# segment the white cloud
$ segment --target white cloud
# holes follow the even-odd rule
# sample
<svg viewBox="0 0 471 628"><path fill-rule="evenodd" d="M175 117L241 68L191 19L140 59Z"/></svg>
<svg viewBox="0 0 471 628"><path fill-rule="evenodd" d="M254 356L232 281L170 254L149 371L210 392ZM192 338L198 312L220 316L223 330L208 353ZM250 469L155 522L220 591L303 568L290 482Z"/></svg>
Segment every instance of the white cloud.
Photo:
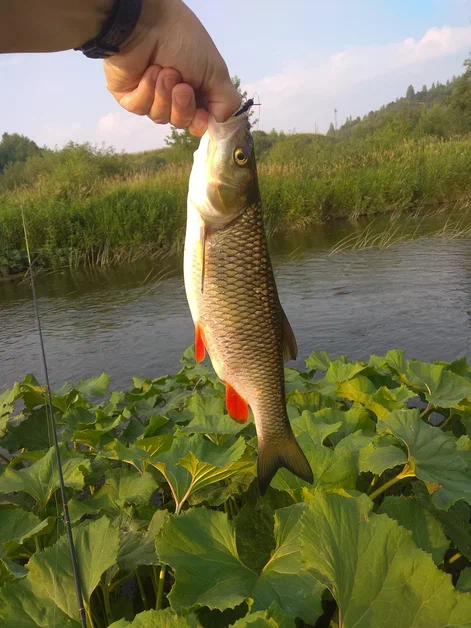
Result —
<svg viewBox="0 0 471 628"><path fill-rule="evenodd" d="M433 70L438 71L436 64L461 52L464 59L471 44L471 26L459 27L442 26L429 29L421 39L407 38L402 41L378 46L359 46L351 47L325 58L316 57L287 62L280 73L243 86L250 95L257 91L262 101L261 116L261 128L288 128L293 126L293 119L298 126L298 130L313 129L313 116L326 131L326 126L332 118L332 111L339 103L344 107L345 115L363 113L381 104L385 100L375 101L373 97L378 91L374 84L383 85L384 78L388 78L388 88L403 89L403 83L421 81L420 86L427 81L443 80L441 76L433 75ZM402 93L388 89L387 97L394 98ZM361 86L368 91L358 101L358 91ZM364 109L360 112L351 110L360 104ZM355 94L355 102L348 101ZM383 90L380 95L386 95Z"/></svg>
<svg viewBox="0 0 471 628"><path fill-rule="evenodd" d="M123 149L127 151L147 150L161 147L164 143L164 138L170 133L170 129L169 125L158 125L154 123L146 117L139 116L123 111L118 110L106 114L100 117L97 123L96 131L98 143L104 142L109 145L113 145L119 150Z"/></svg>
<svg viewBox="0 0 471 628"><path fill-rule="evenodd" d="M83 141L83 125L78 121L72 121L65 123L63 123L48 121L40 128L34 138L39 145L46 145L50 147L54 147L56 146L60 148L70 141L81 143Z"/></svg>

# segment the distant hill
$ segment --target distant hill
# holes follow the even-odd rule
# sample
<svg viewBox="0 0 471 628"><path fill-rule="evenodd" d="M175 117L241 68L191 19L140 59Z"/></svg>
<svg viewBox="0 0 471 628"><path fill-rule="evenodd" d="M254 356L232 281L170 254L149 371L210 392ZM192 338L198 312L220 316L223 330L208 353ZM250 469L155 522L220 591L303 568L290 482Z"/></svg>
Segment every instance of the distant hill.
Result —
<svg viewBox="0 0 471 628"><path fill-rule="evenodd" d="M332 123L327 134L330 136L345 140L354 137L361 138L385 128L401 133L405 136L432 135L443 137L471 132L471 59L464 61L465 71L460 77L454 76L444 84L437 82L428 87L424 85L420 91L415 91L413 85L409 86L404 97L399 98L375 111L370 111L367 115L354 119L350 116L343 125L336 131Z"/></svg>

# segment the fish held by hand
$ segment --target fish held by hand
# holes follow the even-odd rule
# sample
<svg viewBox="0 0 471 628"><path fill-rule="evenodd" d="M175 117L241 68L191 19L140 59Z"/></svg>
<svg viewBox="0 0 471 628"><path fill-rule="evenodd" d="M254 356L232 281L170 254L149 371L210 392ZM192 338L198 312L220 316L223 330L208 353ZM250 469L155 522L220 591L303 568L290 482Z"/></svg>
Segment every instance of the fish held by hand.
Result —
<svg viewBox="0 0 471 628"><path fill-rule="evenodd" d="M189 185L184 262L185 289L195 328L195 357L200 362L207 352L218 376L226 385L226 406L229 414L240 423L248 419L248 405L252 409L258 438L257 476L260 493L264 494L278 469L283 466L305 481L313 483L312 470L293 433L287 416L285 395L284 362L297 357L297 345L292 329L280 303L267 246L252 137L246 112L219 124L212 118L195 154Z"/></svg>

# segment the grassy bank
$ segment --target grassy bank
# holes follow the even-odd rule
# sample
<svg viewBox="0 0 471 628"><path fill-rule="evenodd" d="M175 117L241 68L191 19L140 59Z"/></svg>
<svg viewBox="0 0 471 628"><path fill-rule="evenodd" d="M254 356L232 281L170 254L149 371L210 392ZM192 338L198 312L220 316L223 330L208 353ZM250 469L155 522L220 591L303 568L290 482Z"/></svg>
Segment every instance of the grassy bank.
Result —
<svg viewBox="0 0 471 628"><path fill-rule="evenodd" d="M189 160L163 166L154 156L154 170L150 158L145 170L136 173L124 162L119 164L120 155L108 156L115 169L108 165L105 157L83 147L71 147L67 155L25 179L6 185L0 193L0 266L6 274L16 272L24 267L24 243L20 209L24 207L31 246L37 263L43 267L76 266L85 263L115 263L132 256L179 247L183 243L188 179L191 164ZM330 219L372 215L421 206L425 208L462 200L466 202L471 196L471 135L442 140L433 137L380 143L373 138L345 142L319 135L284 135L270 150L260 153L259 174L268 232L297 228L323 222ZM99 159L105 160L100 169L93 166Z"/></svg>

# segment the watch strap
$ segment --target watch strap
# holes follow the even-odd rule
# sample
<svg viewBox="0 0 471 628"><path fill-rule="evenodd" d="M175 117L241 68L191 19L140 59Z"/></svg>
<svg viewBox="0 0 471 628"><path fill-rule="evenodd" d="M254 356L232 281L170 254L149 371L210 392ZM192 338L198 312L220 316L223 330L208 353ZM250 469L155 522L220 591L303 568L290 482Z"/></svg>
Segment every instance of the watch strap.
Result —
<svg viewBox="0 0 471 628"><path fill-rule="evenodd" d="M135 28L139 19L142 8L142 0L116 0L113 9L103 25L99 34L86 42L81 47L74 49L80 51L89 58L97 59L110 57L115 54L119 53L121 46L128 40Z"/></svg>

